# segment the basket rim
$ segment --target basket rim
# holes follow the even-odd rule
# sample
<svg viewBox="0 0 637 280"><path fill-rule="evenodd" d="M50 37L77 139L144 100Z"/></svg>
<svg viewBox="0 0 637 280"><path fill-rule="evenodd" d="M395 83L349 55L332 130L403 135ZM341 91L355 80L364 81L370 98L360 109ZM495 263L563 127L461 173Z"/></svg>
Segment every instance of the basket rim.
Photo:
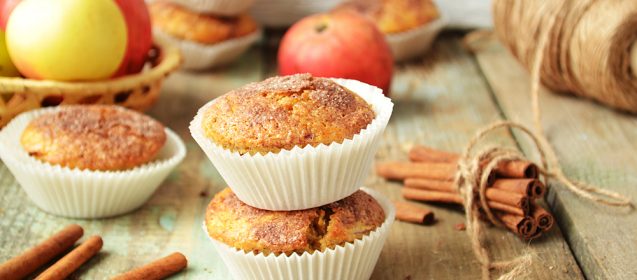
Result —
<svg viewBox="0 0 637 280"><path fill-rule="evenodd" d="M24 92L53 94L58 93L70 93L91 91L98 92L113 92L129 90L142 84L149 84L159 79L163 78L178 68L182 62L182 57L180 51L175 47L165 42L155 39L154 44L160 51L159 63L146 71L113 79L92 81L68 82L64 81L44 80L37 80L19 77L0 77L0 95L5 94L11 94Z"/></svg>

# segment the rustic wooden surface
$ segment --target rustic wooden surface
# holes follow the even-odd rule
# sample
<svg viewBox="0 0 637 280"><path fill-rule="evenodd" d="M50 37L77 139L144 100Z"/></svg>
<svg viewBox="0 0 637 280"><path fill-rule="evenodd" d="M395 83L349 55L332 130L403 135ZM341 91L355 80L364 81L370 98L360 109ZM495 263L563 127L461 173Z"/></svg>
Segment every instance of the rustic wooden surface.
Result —
<svg viewBox="0 0 637 280"><path fill-rule="evenodd" d="M637 199L637 118L633 115L624 114L599 105L593 102L564 95L551 94L547 91L543 91L540 96L542 122L550 142L556 150L567 175L575 179L591 183L614 191ZM548 199L570 246L588 279L637 279L637 212L595 205L586 200L579 198L558 186L553 186ZM528 74L500 44L492 36L472 43L480 67L490 85L505 117L532 126L532 113L530 109L529 84ZM516 139L521 145L523 151L529 155L537 155L534 148L526 137L516 135Z"/></svg>
<svg viewBox="0 0 637 280"><path fill-rule="evenodd" d="M214 193L226 186L189 134L187 127L197 108L216 96L251 81L257 81L275 73L273 44L269 41L252 49L235 64L218 70L198 73L177 73L167 80L159 102L149 113L177 132L186 142L188 153L186 159L143 207L127 215L101 220L72 220L53 216L41 211L31 203L7 169L0 163L0 262L10 258L69 223L78 223L84 227L86 234L101 234L105 242L103 250L71 278L103 279L174 251L182 251L189 259L189 268L173 279L228 279L227 271L216 252L201 229L204 208ZM501 47L492 41L482 42L483 49L474 56L462 47L460 34L448 34L441 37L427 56L397 66L391 93L396 106L376 159L380 161L406 159L405 152L411 144L422 143L443 149L459 151L478 128L496 120L511 118L528 122L527 80L525 74ZM620 214L600 208L553 188L549 202L556 211L562 231L557 227L540 239L529 244L498 228L489 228L487 241L495 259L509 258L528 251L535 255L533 263L528 269L530 279L583 279L582 271L590 278L635 278L635 224L635 214ZM553 95L543 95L545 106L545 124L569 174L581 179L603 184L634 196L637 147L634 141L637 131L634 117L619 114L587 102ZM373 279L479 279L479 266L473 255L465 232L455 230L454 225L465 220L460 208L441 205L426 205L435 210L438 222L431 226L420 226L399 222L395 223L373 274ZM400 183L384 181L371 173L366 185L399 200ZM534 155L527 142L503 130L489 139L496 143L521 147L524 152Z"/></svg>

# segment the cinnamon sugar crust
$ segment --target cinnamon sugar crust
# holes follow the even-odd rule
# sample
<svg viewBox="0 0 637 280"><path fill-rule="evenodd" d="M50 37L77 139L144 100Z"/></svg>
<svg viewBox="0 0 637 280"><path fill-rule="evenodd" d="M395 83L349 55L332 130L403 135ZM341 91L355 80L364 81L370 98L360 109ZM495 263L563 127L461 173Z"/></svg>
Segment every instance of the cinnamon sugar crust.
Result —
<svg viewBox="0 0 637 280"><path fill-rule="evenodd" d="M249 252L268 254L272 253L289 255L297 253L320 251L360 239L381 225L385 219L385 213L377 201L363 191L358 191L348 197L336 202L321 207L294 211L269 211L252 207L240 201L230 189L226 188L217 194L210 203L206 212L206 225L209 235L214 239L236 248Z"/></svg>
<svg viewBox="0 0 637 280"><path fill-rule="evenodd" d="M269 78L261 82L252 83L228 93L216 99L204 114L202 127L206 136L224 148L241 153L276 153L283 149L288 150L296 146L303 147L307 145L316 146L322 144L340 143L346 139L350 139L371 123L375 116L372 107L356 94L337 84L330 79L313 77L309 74L299 74L295 75Z"/></svg>
<svg viewBox="0 0 637 280"><path fill-rule="evenodd" d="M123 170L132 168L148 162L154 158L165 143L166 137L163 125L149 117L137 112L116 106L106 105L95 105L81 106L74 105L61 107L60 111L44 114L31 121L22 134L20 139L22 147L32 156L42 161L71 168L106 171Z"/></svg>
<svg viewBox="0 0 637 280"><path fill-rule="evenodd" d="M204 44L215 44L230 39L245 36L257 30L257 24L246 12L235 17L225 17L208 14L202 14L193 12L176 4L171 3L164 1L156 1L148 5L153 25L168 34L179 39L184 39Z"/></svg>

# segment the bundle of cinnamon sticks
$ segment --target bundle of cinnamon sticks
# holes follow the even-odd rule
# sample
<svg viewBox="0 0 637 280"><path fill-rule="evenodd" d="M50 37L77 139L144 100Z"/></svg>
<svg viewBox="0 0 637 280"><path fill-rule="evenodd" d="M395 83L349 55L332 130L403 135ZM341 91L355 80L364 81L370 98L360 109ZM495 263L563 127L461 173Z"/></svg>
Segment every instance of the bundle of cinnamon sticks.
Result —
<svg viewBox="0 0 637 280"><path fill-rule="evenodd" d="M517 160L500 163L488 177L488 187L486 193L487 205L504 226L526 240L539 237L542 233L548 231L553 226L554 218L550 213L537 204L535 200L544 197L547 188L538 178L538 167L530 161ZM377 174L387 179L404 181L402 196L407 199L426 202L432 202L462 204L463 200L453 182L457 166L459 155L423 146L414 146L409 152L409 162L386 162L377 164L376 169ZM406 213L397 213L397 216L402 216Z"/></svg>

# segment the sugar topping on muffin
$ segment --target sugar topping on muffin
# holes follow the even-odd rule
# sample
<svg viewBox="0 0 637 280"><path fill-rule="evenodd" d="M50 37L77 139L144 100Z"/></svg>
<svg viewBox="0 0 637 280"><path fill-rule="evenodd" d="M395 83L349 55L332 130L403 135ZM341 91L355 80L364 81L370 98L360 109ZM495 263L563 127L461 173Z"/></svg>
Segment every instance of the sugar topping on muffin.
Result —
<svg viewBox="0 0 637 280"><path fill-rule="evenodd" d="M374 198L362 191L358 191L346 198L321 207L294 211L269 211L252 207L240 201L230 189L226 188L215 196L210 203L206 212L206 226L209 234L212 238L235 248L249 252L268 254L272 253L290 255L294 253L301 254L305 252L323 251L361 238L380 226L385 221L385 214L382 208Z"/></svg>
<svg viewBox="0 0 637 280"><path fill-rule="evenodd" d="M44 114L31 121L22 133L20 140L22 146L29 155L47 163L72 168L106 171L130 169L153 160L166 142L166 136L163 125L151 118L140 113L117 106L105 105L75 105L61 107L58 111Z"/></svg>
<svg viewBox="0 0 637 280"><path fill-rule="evenodd" d="M214 100L204 115L202 124L205 135L223 148L242 153L276 153L283 149L288 150L297 146L302 148L308 145L316 146L322 144L340 143L346 139L350 139L371 123L375 116L374 110L368 103L355 93L339 85L330 79L313 77L309 74L294 75L270 78L260 82L252 83L228 93Z"/></svg>

